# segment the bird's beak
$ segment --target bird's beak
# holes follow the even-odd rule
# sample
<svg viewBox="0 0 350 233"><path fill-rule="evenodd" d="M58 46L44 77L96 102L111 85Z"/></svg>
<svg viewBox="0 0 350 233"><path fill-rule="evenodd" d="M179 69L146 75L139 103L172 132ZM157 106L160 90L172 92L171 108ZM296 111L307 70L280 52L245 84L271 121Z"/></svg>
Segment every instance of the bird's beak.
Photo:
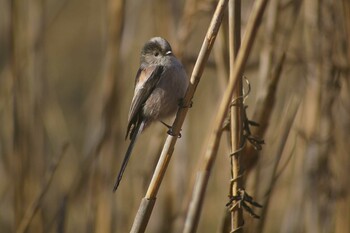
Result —
<svg viewBox="0 0 350 233"><path fill-rule="evenodd" d="M171 52L170 50L166 52L165 55L171 55L172 54L172 50Z"/></svg>

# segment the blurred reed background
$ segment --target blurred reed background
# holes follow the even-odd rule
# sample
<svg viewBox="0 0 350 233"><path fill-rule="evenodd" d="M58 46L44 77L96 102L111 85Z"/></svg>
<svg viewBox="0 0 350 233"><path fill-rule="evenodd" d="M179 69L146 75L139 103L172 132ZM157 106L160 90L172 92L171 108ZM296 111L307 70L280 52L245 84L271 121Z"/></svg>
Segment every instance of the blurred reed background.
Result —
<svg viewBox="0 0 350 233"><path fill-rule="evenodd" d="M139 52L145 41L154 36L162 36L168 40L190 74L217 1L109 0L0 0L0 228L0 232L73 232L129 232L141 199L144 195L167 131L160 123L150 127L139 139L117 194L112 192L113 183L128 143L124 139L129 106L133 94L134 78L139 65ZM249 118L261 124L253 133L262 136L266 143L259 155L247 147L244 154L246 189L265 208L256 211L262 216L262 220L253 220L247 213L245 217L245 232L350 232L350 139L350 77L349 73L350 51L350 1L314 0L270 0L244 74L251 83L252 89L247 100ZM147 232L181 232L194 180L219 102L226 87L228 76L228 62L227 19L225 19L188 115L156 203ZM211 176L200 222L198 232L224 232L225 205L228 200L230 173L228 135L224 135L218 158ZM242 1L242 34L254 0Z"/></svg>

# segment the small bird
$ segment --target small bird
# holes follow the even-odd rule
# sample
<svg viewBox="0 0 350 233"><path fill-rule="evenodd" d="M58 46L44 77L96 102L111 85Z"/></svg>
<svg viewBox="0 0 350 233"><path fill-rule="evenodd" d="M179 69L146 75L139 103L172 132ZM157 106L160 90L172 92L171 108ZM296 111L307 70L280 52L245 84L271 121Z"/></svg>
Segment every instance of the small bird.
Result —
<svg viewBox="0 0 350 233"><path fill-rule="evenodd" d="M125 139L130 138L130 143L121 166L118 176L113 189L114 193L117 190L128 162L137 137L150 123L173 115L179 107L187 89L189 82L184 68L180 61L173 54L170 44L164 39L160 37L154 37L145 43L141 51L140 64L136 77L134 95L131 104L128 117L128 125Z"/></svg>

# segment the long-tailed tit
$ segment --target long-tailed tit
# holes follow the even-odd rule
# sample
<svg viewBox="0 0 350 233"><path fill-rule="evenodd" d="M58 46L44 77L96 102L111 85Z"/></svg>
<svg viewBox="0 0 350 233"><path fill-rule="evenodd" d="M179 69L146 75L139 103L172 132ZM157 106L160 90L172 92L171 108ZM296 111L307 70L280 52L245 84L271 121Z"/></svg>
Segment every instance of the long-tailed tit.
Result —
<svg viewBox="0 0 350 233"><path fill-rule="evenodd" d="M177 110L181 101L185 94L189 83L186 73L182 64L173 54L170 44L164 39L160 37L154 37L147 42L141 50L140 67L136 75L134 96L129 110L127 131L125 139L130 138L130 143L124 158L121 168L114 186L113 192L117 189L121 180L129 159L137 137L148 125L154 121L173 115Z"/></svg>

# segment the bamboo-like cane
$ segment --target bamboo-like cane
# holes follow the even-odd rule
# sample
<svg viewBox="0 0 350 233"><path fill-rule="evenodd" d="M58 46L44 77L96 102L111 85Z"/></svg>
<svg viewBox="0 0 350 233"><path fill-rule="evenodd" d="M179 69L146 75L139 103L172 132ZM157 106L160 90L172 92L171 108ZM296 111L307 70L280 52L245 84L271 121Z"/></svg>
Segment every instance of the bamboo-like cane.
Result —
<svg viewBox="0 0 350 233"><path fill-rule="evenodd" d="M170 160L178 137L180 131L188 110L188 108L184 108L180 108L177 113L176 118L173 124L172 129L175 136L169 135L165 143L155 171L145 197L143 198L133 224L131 231L133 233L137 233L144 232L149 221L159 188ZM221 23L228 0L220 0L215 11L205 38L200 51L190 79L190 84L183 101L184 106L190 106L194 93L199 82L212 48Z"/></svg>
<svg viewBox="0 0 350 233"><path fill-rule="evenodd" d="M230 193L230 197L237 195L240 189L243 189L243 182L240 159L241 153L241 148L243 145L243 113L244 109L243 103L242 78L242 74L238 74L237 83L234 91L232 103L233 103L230 108L231 116L231 128L230 132L231 136L231 154L230 158L231 162L231 170ZM228 5L229 13L229 35L230 69L230 79L233 79L235 61L241 42L241 0L230 0ZM238 233L243 231L242 225L244 224L242 208L233 208L231 212L231 230ZM233 205L235 205L234 201Z"/></svg>
<svg viewBox="0 0 350 233"><path fill-rule="evenodd" d="M211 170L216 157L222 130L221 130L232 96L234 90L237 85L237 81L244 68L253 45L256 35L258 29L268 0L257 0L254 4L250 17L247 24L245 37L243 39L242 44L237 56L235 63L235 68L228 85L228 87L224 94L223 99L219 107L218 113L216 117L214 129L210 138L207 150L205 154L202 168L197 177L196 183L193 192L191 201L184 228L184 233L191 233L195 232L198 224L201 208L203 204L205 192Z"/></svg>

